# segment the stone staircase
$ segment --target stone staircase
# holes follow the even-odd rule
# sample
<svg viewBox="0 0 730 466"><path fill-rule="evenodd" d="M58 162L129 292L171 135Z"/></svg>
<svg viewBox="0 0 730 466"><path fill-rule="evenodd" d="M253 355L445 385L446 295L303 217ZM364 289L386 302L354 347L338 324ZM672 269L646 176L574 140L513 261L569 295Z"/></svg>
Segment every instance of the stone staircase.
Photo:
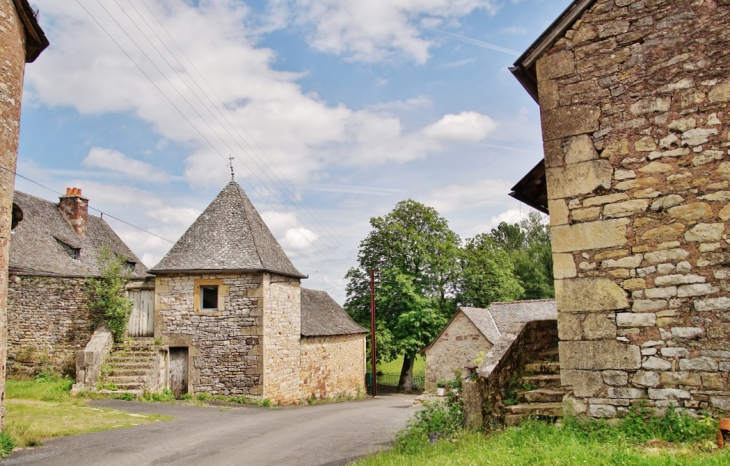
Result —
<svg viewBox="0 0 730 466"><path fill-rule="evenodd" d="M150 377L155 377L158 369L158 349L152 338L136 338L136 339L115 344L106 360L107 370L102 375L102 391L139 394L149 387ZM114 386L118 390L113 390Z"/></svg>
<svg viewBox="0 0 730 466"><path fill-rule="evenodd" d="M532 416L541 418L554 419L562 417L562 399L570 390L561 387L560 374L560 366L557 348L551 348L537 355L535 361L525 365L523 374L519 381L520 387L515 392L518 403L505 407L505 424L509 426L515 425Z"/></svg>

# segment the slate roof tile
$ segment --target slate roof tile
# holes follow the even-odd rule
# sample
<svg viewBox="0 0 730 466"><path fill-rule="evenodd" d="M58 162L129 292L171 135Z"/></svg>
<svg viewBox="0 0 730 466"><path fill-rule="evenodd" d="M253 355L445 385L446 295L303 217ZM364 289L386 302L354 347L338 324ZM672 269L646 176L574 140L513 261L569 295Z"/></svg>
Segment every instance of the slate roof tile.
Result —
<svg viewBox="0 0 730 466"><path fill-rule="evenodd" d="M305 337L324 336L347 335L368 333L368 330L357 324L347 313L327 292L301 288L301 334Z"/></svg>

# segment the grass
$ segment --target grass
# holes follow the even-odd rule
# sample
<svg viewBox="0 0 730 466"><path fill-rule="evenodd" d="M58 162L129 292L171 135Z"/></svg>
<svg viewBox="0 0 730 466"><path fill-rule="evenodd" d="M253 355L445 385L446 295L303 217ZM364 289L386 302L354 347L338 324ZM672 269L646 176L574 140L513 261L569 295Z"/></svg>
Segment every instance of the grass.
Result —
<svg viewBox="0 0 730 466"><path fill-rule="evenodd" d="M387 363L378 364L377 369L385 374L400 374L402 369L403 363L403 356L399 356L398 358L394 360ZM413 373L416 374L421 373L425 373L425 358L421 355L417 355L414 365Z"/></svg>
<svg viewBox="0 0 730 466"><path fill-rule="evenodd" d="M395 449L355 462L356 466L453 465L557 465L561 466L590 465L602 466L623 465L661 466L668 465L730 465L730 450L718 451L716 445L717 421L707 417L696 419L676 412L671 407L663 417L648 417L645 411L637 410L616 425L601 421L582 422L574 418L565 418L560 426L535 420L527 421L520 426L485 434L460 430L455 434L432 443L421 433L426 423L411 423L408 430L399 434Z"/></svg>
<svg viewBox="0 0 730 466"><path fill-rule="evenodd" d="M4 430L12 439L15 445L21 447L41 446L43 439L126 427L171 419L171 417L158 415L139 415L116 410L90 407L84 403L89 399L81 398L70 398L69 393L72 383L71 379L46 374L38 377L34 380L6 380L6 426ZM3 442L0 438L0 448Z"/></svg>

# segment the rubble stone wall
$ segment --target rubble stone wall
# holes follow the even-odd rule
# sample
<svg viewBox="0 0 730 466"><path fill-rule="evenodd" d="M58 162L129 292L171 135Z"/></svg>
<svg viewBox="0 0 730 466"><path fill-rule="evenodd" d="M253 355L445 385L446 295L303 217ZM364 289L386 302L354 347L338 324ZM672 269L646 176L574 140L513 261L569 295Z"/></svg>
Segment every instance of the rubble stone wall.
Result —
<svg viewBox="0 0 730 466"><path fill-rule="evenodd" d="M301 292L299 279L271 274L266 274L265 280L267 285L264 289L264 348L265 368L264 397L281 404L295 403L303 397L300 390L301 358L301 303L300 296Z"/></svg>
<svg viewBox="0 0 730 466"><path fill-rule="evenodd" d="M562 383L575 388L570 409L596 417L619 417L631 403L642 401L660 411L672 404L693 412L702 408L730 412L730 346L730 249L727 244L730 208L730 1L630 0L597 0L562 38L536 62L551 220L559 327Z"/></svg>
<svg viewBox="0 0 730 466"><path fill-rule="evenodd" d="M366 334L348 335L317 337L303 337L301 345L301 397L320 399L342 397L353 397L365 392L364 384L366 368L365 341Z"/></svg>
<svg viewBox="0 0 730 466"><path fill-rule="evenodd" d="M481 352L485 354L491 349L492 345L463 312L459 311L455 317L441 335L426 352L425 389L429 392L435 392L437 381L441 379L454 379L454 370L463 370L468 365L473 365Z"/></svg>
<svg viewBox="0 0 730 466"><path fill-rule="evenodd" d="M158 274L155 283L155 336L162 339L162 345L174 347L188 347L188 370L189 390L195 393L204 392L216 395L235 395L258 396L262 394L263 355L262 346L262 309L263 283L262 274L248 273L222 273L218 274ZM216 312L194 311L195 280L221 280L218 298L224 300Z"/></svg>
<svg viewBox="0 0 730 466"><path fill-rule="evenodd" d="M8 371L10 375L33 375L42 370L53 370L74 375L76 352L84 349L94 331L91 313L88 309L88 297L85 278L44 277L21 275L11 275L9 280L8 299Z"/></svg>

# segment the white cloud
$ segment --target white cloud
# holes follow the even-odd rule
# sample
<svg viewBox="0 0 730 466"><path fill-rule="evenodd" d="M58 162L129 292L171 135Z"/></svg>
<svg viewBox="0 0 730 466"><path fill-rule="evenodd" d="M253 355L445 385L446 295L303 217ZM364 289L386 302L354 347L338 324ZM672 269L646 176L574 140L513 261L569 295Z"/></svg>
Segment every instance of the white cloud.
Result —
<svg viewBox="0 0 730 466"><path fill-rule="evenodd" d="M495 13L497 9L497 3L491 0L294 0L292 6L300 24L312 29L309 36L309 42L312 47L324 52L346 56L355 61L374 62L399 56L404 56L421 64L429 59L429 49L434 43L423 35L422 28L432 28L441 24L445 21L451 21L480 9Z"/></svg>
<svg viewBox="0 0 730 466"><path fill-rule="evenodd" d="M82 162L84 166L104 169L124 175L130 178L156 183L163 183L169 181L168 176L162 171L154 167L150 164L128 157L116 150L97 147L92 147L87 156Z"/></svg>
<svg viewBox="0 0 730 466"><path fill-rule="evenodd" d="M493 216L490 220L490 226L493 228L497 226L503 222L510 224L519 223L522 219L527 217L529 209L524 212L522 210L514 209L510 209L496 216Z"/></svg>
<svg viewBox="0 0 730 466"><path fill-rule="evenodd" d="M506 180L494 179L484 179L476 182L468 183L459 183L436 187L431 190L428 197L427 204L433 207L442 214L446 213L466 210L481 206L499 204L504 203L507 198L506 193L509 192L510 183Z"/></svg>
<svg viewBox="0 0 730 466"><path fill-rule="evenodd" d="M280 241L282 247L296 255L296 253L301 251L310 249L319 236L307 228L299 227L301 228L291 229L287 230L285 236Z"/></svg>
<svg viewBox="0 0 730 466"><path fill-rule="evenodd" d="M439 142L474 143L481 141L485 138L497 128L497 123L489 116L480 114L476 112L466 111L457 115L451 114L446 115L437 122L429 126L424 129L424 134L429 137Z"/></svg>

